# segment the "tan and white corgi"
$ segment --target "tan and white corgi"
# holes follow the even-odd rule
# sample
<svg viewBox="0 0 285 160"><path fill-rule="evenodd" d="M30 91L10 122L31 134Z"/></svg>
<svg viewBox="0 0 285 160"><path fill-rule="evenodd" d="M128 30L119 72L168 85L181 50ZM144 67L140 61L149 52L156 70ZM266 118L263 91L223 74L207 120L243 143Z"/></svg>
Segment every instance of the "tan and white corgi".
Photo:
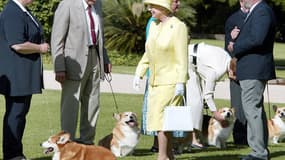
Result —
<svg viewBox="0 0 285 160"><path fill-rule="evenodd" d="M110 149L116 157L123 157L132 153L134 150L138 142L139 142L140 132L138 125L137 115L135 113L131 112L122 112L124 113L114 114L113 116L116 120L117 121L115 126L113 129L112 133L106 136L99 141L99 145L104 147Z"/></svg>
<svg viewBox="0 0 285 160"><path fill-rule="evenodd" d="M227 125L222 125L220 121L218 121L212 117L209 121L208 132L207 138L208 144L209 145L215 146L218 148L226 148L226 142L230 136L232 132L235 120L234 109L232 108L225 107L218 110L218 111L224 118Z"/></svg>
<svg viewBox="0 0 285 160"><path fill-rule="evenodd" d="M282 141L285 137L285 107L278 107L275 105L273 105L273 109L275 113L274 117L273 118L268 120L268 127L269 137L269 141L274 144L278 144L278 142Z"/></svg>

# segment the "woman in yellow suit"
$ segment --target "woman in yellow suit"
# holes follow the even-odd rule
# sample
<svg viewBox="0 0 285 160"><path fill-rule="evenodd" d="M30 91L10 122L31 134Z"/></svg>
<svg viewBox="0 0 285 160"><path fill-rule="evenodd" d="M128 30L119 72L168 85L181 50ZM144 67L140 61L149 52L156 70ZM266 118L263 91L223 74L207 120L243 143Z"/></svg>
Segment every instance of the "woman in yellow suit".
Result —
<svg viewBox="0 0 285 160"><path fill-rule="evenodd" d="M148 4L149 10L156 21L153 21L150 25L149 33L145 48L145 52L137 67L134 80L134 88L139 88L140 79L142 79L148 68L150 72L148 103L149 109L147 113L147 131L157 131L158 133L159 152L157 160L166 160L174 158L171 145L171 133L162 130L163 124L163 111L166 106L171 105L180 105L184 92L185 84L188 78L187 71L188 64L187 51L187 26L172 14L171 5L171 0L145 0L143 3Z"/></svg>

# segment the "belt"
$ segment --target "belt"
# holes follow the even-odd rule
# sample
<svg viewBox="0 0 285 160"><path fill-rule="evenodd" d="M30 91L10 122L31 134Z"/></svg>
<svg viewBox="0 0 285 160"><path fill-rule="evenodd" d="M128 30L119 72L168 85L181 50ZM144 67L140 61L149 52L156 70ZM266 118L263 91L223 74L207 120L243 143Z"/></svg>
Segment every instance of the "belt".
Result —
<svg viewBox="0 0 285 160"><path fill-rule="evenodd" d="M90 50L92 48L97 48L97 45L90 45L88 46Z"/></svg>

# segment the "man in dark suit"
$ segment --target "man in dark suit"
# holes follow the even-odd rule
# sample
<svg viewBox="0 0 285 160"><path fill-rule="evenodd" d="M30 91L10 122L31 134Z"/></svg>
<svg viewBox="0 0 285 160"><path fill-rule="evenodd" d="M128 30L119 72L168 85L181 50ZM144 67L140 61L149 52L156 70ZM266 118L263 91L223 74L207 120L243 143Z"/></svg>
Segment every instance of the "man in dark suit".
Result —
<svg viewBox="0 0 285 160"><path fill-rule="evenodd" d="M23 149L22 139L24 132L26 121L26 115L28 114L32 98L32 94L41 93L42 87L43 89L42 64L40 54L48 52L49 45L43 42L43 34L41 25L31 13L25 7L34 1L32 0L10 0L5 6L0 18L0 94L5 95L6 109L3 122L3 160L25 160Z"/></svg>
<svg viewBox="0 0 285 160"><path fill-rule="evenodd" d="M241 89L239 83L236 79L236 77L233 77L229 76L230 80L230 94L231 106L235 108L235 114L237 119L236 119L233 130L233 139L235 144L239 144L243 145L247 144L247 138L246 121L243 110L241 100ZM243 25L248 12L248 9L245 8L243 4L245 0L239 0L240 5L240 9L232 14L227 20L225 24L225 50L229 52L227 48L229 42L234 42L236 38L236 35L231 36L233 35L230 33L236 29L240 29ZM232 54L229 55L233 58L234 58Z"/></svg>
<svg viewBox="0 0 285 160"><path fill-rule="evenodd" d="M239 80L241 88L241 92L242 104L247 122L247 126L248 145L252 148L252 152L246 156L242 157L242 160L247 160L258 159L265 160L269 159L268 140L268 134L266 112L265 114L263 103L263 93L268 80L276 78L275 71L275 66L273 58L273 49L276 30L276 20L273 12L266 2L259 0L244 0L244 7L250 9L248 15L244 21L244 25L240 30L239 35L235 42L230 42L227 49L237 58L236 73L237 80Z"/></svg>

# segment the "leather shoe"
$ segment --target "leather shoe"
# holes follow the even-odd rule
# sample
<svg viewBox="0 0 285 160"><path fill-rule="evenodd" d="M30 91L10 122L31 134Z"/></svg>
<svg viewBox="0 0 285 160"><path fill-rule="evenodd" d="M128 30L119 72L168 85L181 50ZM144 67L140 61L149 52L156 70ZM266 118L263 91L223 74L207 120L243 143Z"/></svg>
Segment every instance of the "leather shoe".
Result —
<svg viewBox="0 0 285 160"><path fill-rule="evenodd" d="M200 146L201 145L191 144L192 149L193 148L200 149L205 149L206 147L202 145Z"/></svg>
<svg viewBox="0 0 285 160"><path fill-rule="evenodd" d="M150 150L150 151L155 153L158 152L158 148L154 146L152 146Z"/></svg>
<svg viewBox="0 0 285 160"><path fill-rule="evenodd" d="M27 160L26 157L22 156L19 156L15 157L11 159L8 160Z"/></svg>
<svg viewBox="0 0 285 160"><path fill-rule="evenodd" d="M75 139L74 142L81 144L88 145L94 145L94 143L93 142L89 142L83 141L79 139Z"/></svg>
<svg viewBox="0 0 285 160"><path fill-rule="evenodd" d="M263 159L255 157L251 155L248 155L243 157L239 160L263 160Z"/></svg>

